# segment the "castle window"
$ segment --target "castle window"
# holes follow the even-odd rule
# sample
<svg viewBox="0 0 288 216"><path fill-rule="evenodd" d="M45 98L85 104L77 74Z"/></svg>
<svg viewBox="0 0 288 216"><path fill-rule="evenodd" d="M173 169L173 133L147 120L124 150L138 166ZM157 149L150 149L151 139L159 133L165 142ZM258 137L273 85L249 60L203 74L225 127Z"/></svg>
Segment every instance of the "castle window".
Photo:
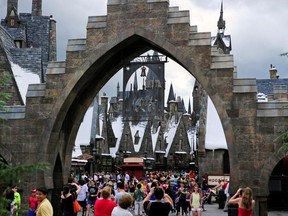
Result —
<svg viewBox="0 0 288 216"><path fill-rule="evenodd" d="M138 144L140 140L139 132L138 129L134 137L135 139L135 143L133 144Z"/></svg>
<svg viewBox="0 0 288 216"><path fill-rule="evenodd" d="M14 26L15 24L15 20L14 19L10 19L10 26Z"/></svg>
<svg viewBox="0 0 288 216"><path fill-rule="evenodd" d="M22 48L22 41L18 40L15 41L15 46L18 48Z"/></svg>
<svg viewBox="0 0 288 216"><path fill-rule="evenodd" d="M179 142L179 149L177 150L182 151L182 139L180 139Z"/></svg>

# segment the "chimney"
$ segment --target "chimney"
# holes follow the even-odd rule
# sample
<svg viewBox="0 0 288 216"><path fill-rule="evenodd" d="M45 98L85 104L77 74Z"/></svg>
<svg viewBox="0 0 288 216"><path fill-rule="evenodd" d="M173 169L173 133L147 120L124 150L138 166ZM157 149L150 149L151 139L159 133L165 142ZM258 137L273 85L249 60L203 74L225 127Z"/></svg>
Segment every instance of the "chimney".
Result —
<svg viewBox="0 0 288 216"><path fill-rule="evenodd" d="M35 16L42 16L42 0L32 0L32 15Z"/></svg>
<svg viewBox="0 0 288 216"><path fill-rule="evenodd" d="M9 14L11 11L14 6L18 14L18 0L7 0L7 16L9 16Z"/></svg>
<svg viewBox="0 0 288 216"><path fill-rule="evenodd" d="M269 71L270 75L270 79L278 79L279 77L277 71L277 69L275 68L276 67L271 64L270 67Z"/></svg>

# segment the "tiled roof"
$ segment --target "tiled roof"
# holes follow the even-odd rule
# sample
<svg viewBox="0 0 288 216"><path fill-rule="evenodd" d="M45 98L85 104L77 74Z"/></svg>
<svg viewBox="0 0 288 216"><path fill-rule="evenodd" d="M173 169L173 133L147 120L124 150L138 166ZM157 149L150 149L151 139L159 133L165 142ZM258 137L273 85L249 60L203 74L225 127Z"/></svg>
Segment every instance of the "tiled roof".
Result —
<svg viewBox="0 0 288 216"><path fill-rule="evenodd" d="M272 95L273 93L273 86L278 85L288 85L288 79L258 79L256 80L258 92L264 93L264 94L268 95Z"/></svg>

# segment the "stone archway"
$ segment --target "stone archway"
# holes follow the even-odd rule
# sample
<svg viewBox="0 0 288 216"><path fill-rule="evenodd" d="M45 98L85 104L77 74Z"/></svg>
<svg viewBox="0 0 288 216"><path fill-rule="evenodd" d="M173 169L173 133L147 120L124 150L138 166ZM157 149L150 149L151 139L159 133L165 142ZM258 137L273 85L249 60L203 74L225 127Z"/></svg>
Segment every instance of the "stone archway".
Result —
<svg viewBox="0 0 288 216"><path fill-rule="evenodd" d="M255 79L237 79L234 75L233 56L219 53L216 47L211 46L211 34L197 32L197 28L190 26L189 12L180 10L176 7L170 8L167 0L155 0L125 1L110 0L107 6L107 16L88 17L87 38L68 41L66 62L49 62L45 84L34 85L29 89L25 111L25 116L8 122L10 128L1 129L1 135L6 137L2 143L13 148L13 154L18 156L14 161L19 163L46 161L56 166L61 166L61 169L51 169L39 174L32 184L44 184L51 189L55 186L54 178L63 178L63 183L67 180L71 159L71 155L77 131L85 113L96 94L107 81L128 61L149 49L153 49L166 55L178 63L194 76L207 92L213 102L221 120L228 145L231 170L231 191L235 190L239 185L250 185L255 192L257 203L256 212L265 212L265 199L262 203L261 197L267 197L267 190L262 191L267 185L267 180L271 172L271 167L265 167L269 155L274 155L279 147L274 145L274 137L280 133L280 129L287 128L287 114L274 115L275 111L279 111L281 107L274 104L261 105L257 104L256 99L257 88ZM24 148L29 150L19 151Z"/></svg>

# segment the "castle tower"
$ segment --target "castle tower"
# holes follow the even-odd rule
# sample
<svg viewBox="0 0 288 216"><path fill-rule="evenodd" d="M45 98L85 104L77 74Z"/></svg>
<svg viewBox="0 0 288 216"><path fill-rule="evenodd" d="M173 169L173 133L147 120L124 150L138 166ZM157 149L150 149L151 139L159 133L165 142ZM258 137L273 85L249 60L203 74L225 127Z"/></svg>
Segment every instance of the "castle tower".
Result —
<svg viewBox="0 0 288 216"><path fill-rule="evenodd" d="M230 54L231 50L232 50L231 39L230 35L224 35L225 27L226 29L226 24L223 18L223 0L221 2L221 6L219 19L217 23L217 29L218 27L217 35L211 38L211 45L213 46L217 46L219 52L225 54Z"/></svg>
<svg viewBox="0 0 288 216"><path fill-rule="evenodd" d="M18 0L7 0L7 18L9 16L13 8L15 9L18 14Z"/></svg>
<svg viewBox="0 0 288 216"><path fill-rule="evenodd" d="M42 0L32 0L32 16L42 16Z"/></svg>
<svg viewBox="0 0 288 216"><path fill-rule="evenodd" d="M172 83L171 82L170 86L167 102L167 106L170 102L171 101L175 101L175 96Z"/></svg>
<svg viewBox="0 0 288 216"><path fill-rule="evenodd" d="M217 26L218 28L218 33L220 33L224 34L225 28L225 22L223 18L223 0L221 2L221 4L220 15Z"/></svg>
<svg viewBox="0 0 288 216"><path fill-rule="evenodd" d="M7 14L5 20L6 23L9 28L18 28L20 24L20 20L18 16L18 0L8 0L7 3Z"/></svg>

